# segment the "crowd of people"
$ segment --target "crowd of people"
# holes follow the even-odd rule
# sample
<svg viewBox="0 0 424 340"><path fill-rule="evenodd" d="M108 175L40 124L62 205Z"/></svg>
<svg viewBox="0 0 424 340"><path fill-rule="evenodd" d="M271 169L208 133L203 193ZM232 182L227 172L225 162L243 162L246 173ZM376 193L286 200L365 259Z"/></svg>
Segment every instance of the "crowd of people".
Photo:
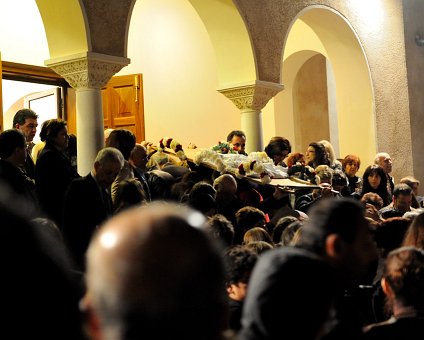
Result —
<svg viewBox="0 0 424 340"><path fill-rule="evenodd" d="M105 133L105 147L99 151L89 174L80 175L76 170L75 139L70 147L66 121L51 118L42 124L40 135L43 147L33 146L38 116L33 110L23 109L16 113L12 128L0 133L0 212L7 236L4 258L7 280L7 327L19 338L28 336L47 339L102 339L129 340L142 338L179 339L325 339L421 339L424 329L424 218L423 199L418 193L419 181L410 175L396 182L391 176L392 160L389 154L382 152L376 155L374 164L367 165L362 177L358 176L361 163L358 155L350 154L340 160L336 158L331 144L325 140L310 142L305 154L293 151L288 139L278 136L271 139L264 150L275 166L290 169L293 176L314 181L313 190L306 185L294 191L253 181L192 163L182 165L172 159L159 166L150 162L155 151L148 142L137 143L134 134L128 130L108 129ZM228 134L227 143L232 152L245 154L246 134L235 129ZM23 322L30 327L19 326Z"/></svg>

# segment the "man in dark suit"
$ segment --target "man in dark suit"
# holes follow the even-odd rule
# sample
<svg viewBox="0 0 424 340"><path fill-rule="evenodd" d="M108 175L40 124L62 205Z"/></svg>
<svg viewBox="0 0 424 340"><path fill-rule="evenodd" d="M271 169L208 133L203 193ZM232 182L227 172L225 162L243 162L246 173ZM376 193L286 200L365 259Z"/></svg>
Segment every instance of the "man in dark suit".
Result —
<svg viewBox="0 0 424 340"><path fill-rule="evenodd" d="M17 111L13 119L13 127L21 131L24 135L26 139L26 147L27 155L25 163L22 167L25 173L29 178L34 179L35 167L33 160L31 156L32 147L34 146L33 140L35 136L38 124L37 120L38 116L33 110L29 109L22 109Z"/></svg>
<svg viewBox="0 0 424 340"><path fill-rule="evenodd" d="M95 160L93 169L87 176L73 180L70 185L65 196L65 201L63 219L63 229L65 241L70 252L74 259L79 270L85 271L85 253L93 233L113 212L111 198L109 190L111 185L125 162L122 154L117 148L107 147L99 151Z"/></svg>

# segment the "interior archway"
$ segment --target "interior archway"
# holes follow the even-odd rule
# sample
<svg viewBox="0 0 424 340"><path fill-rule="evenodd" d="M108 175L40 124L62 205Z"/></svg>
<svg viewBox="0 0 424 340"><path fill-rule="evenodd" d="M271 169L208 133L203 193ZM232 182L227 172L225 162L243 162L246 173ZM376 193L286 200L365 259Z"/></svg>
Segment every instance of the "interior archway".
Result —
<svg viewBox="0 0 424 340"><path fill-rule="evenodd" d="M322 139L329 139L335 148L337 157L341 158L350 153L358 154L364 164L371 164L376 152L375 119L373 91L367 59L357 36L347 21L340 14L329 8L321 7L310 7L300 13L293 23L286 41L282 67L282 79L286 89L276 97L275 103L276 133L292 139L296 151L304 152L306 140L310 142ZM302 107L310 107L309 98L316 93L313 87L301 82L306 81L320 82L325 88L321 89L320 100L328 103L322 103L321 108L327 106L326 113L321 110L316 111L317 119L328 122L329 129L325 130L317 126L320 132L313 134L307 130L299 128L299 124L311 124L311 113L302 112ZM308 87L311 92L299 98L299 86ZM313 57L319 54L324 58L320 62L308 67ZM305 67L309 76L305 77Z"/></svg>

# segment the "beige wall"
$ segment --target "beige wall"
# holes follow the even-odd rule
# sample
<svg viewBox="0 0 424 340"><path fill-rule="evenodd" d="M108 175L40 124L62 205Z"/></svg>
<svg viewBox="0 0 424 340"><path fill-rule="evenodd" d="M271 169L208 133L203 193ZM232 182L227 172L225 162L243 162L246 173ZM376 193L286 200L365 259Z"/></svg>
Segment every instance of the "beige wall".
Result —
<svg viewBox="0 0 424 340"><path fill-rule="evenodd" d="M415 37L418 33L424 40L424 2L421 0L404 0L405 43L406 53L406 63L408 70L409 107L411 118L410 124L412 139L412 148L414 156L413 161L413 173L421 182L420 194L422 195L424 191L424 157L422 156L424 151L424 140L423 136L424 126L424 97L423 93L424 85L424 46L418 46L415 42ZM399 134L404 133L400 129Z"/></svg>
<svg viewBox="0 0 424 340"><path fill-rule="evenodd" d="M129 34L128 56L131 60L131 64L123 69L119 74L143 73L144 87L146 139L156 143L163 137L171 137L179 141L184 147L191 142L200 147L210 147L216 144L218 140L225 139L230 130L240 128L240 112L228 99L218 92L218 73L215 53L205 28L198 15L187 1L173 0L145 0L136 2L133 12Z"/></svg>
<svg viewBox="0 0 424 340"><path fill-rule="evenodd" d="M327 82L326 75L326 59L321 55L316 55L308 60L301 68L298 73L293 85L293 108L295 120L295 132L298 137L296 143L293 147L293 151L305 153L310 142L319 141L323 139L329 140L329 128Z"/></svg>

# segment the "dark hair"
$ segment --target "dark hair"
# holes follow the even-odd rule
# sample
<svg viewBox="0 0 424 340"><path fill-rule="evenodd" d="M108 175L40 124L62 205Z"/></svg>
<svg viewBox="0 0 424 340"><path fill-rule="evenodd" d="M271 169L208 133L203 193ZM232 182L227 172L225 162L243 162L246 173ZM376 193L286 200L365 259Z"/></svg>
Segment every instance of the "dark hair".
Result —
<svg viewBox="0 0 424 340"><path fill-rule="evenodd" d="M46 142L46 144L52 143L54 139L58 134L61 130L67 126L67 122L61 119L49 119L51 120L46 120L42 125L41 130L39 135L41 140Z"/></svg>
<svg viewBox="0 0 424 340"><path fill-rule="evenodd" d="M350 198L329 198L324 200L320 200L308 211L309 218L302 227L302 238L300 244L302 247L310 249L320 254L324 253L325 240L329 234L338 234L344 241L350 244L354 241L358 233L361 222L366 223L364 216L364 209L362 204L357 201Z"/></svg>
<svg viewBox="0 0 424 340"><path fill-rule="evenodd" d="M245 283L249 283L250 275L257 260L257 256L255 252L247 247L238 245L230 248L225 252L224 257L224 261L226 276L226 285L235 284L240 282Z"/></svg>
<svg viewBox="0 0 424 340"><path fill-rule="evenodd" d="M398 195L412 195L412 188L408 185L405 183L399 183L394 186L393 192L393 196L397 198L400 196Z"/></svg>
<svg viewBox="0 0 424 340"><path fill-rule="evenodd" d="M216 214L208 218L207 224L205 228L207 232L212 238L224 243L224 247L231 246L233 243L235 230L231 222L225 216L221 214Z"/></svg>
<svg viewBox="0 0 424 340"><path fill-rule="evenodd" d="M264 150L268 156L269 156L272 160L275 155L278 155L285 151L291 152L291 145L289 141L289 140L283 137L277 137L272 137L268 144L265 148Z"/></svg>
<svg viewBox="0 0 424 340"><path fill-rule="evenodd" d="M9 129L0 133L0 158L2 159L7 158L12 155L12 154L17 147L26 148L26 141L25 137L21 131L17 129Z"/></svg>
<svg viewBox="0 0 424 340"><path fill-rule="evenodd" d="M365 204L368 203L372 205L378 210L380 210L384 205L383 199L376 193L372 192L367 192L369 193L365 193L361 198L360 201Z"/></svg>
<svg viewBox="0 0 424 340"><path fill-rule="evenodd" d="M299 220L299 219L293 216L284 216L279 219L276 224L272 231L272 237L274 244L278 244L281 240L281 236L284 230L293 222L295 222Z"/></svg>
<svg viewBox="0 0 424 340"><path fill-rule="evenodd" d="M136 142L136 137L131 131L123 129L114 129L109 135L106 141L106 146L110 147L114 147L120 150L123 155L125 160L129 159L131 152L135 146Z"/></svg>
<svg viewBox="0 0 424 340"><path fill-rule="evenodd" d="M13 128L15 128L17 123L18 124L21 125L25 124L26 119L38 119L38 115L32 110L27 108L23 109L18 110L14 116L13 121Z"/></svg>
<svg viewBox="0 0 424 340"><path fill-rule="evenodd" d="M417 310L424 310L424 251L414 247L403 247L392 251L388 255L385 264L382 276L390 287L394 294L394 299L401 303L402 306L413 306ZM389 307L394 302L389 299L388 301Z"/></svg>
<svg viewBox="0 0 424 340"><path fill-rule="evenodd" d="M385 206L390 203L390 199L389 194L387 190L387 177L384 169L379 166L374 164L367 167L364 172L362 181L363 185L361 195L363 195L368 192L373 192L378 194L383 200ZM381 180L380 184L377 189L372 188L369 183L368 178L372 174L376 174L380 176Z"/></svg>
<svg viewBox="0 0 424 340"><path fill-rule="evenodd" d="M323 144L318 142L310 142L309 146L314 148L315 152L315 156L314 160L310 162L306 165L312 166L314 168L318 166L319 165L326 165L330 166L330 161L328 158L328 154Z"/></svg>
<svg viewBox="0 0 424 340"><path fill-rule="evenodd" d="M235 135L236 136L241 137L245 139L246 141L246 136L244 132L240 130L234 130L230 132L227 137L227 142L231 142L231 141Z"/></svg>

